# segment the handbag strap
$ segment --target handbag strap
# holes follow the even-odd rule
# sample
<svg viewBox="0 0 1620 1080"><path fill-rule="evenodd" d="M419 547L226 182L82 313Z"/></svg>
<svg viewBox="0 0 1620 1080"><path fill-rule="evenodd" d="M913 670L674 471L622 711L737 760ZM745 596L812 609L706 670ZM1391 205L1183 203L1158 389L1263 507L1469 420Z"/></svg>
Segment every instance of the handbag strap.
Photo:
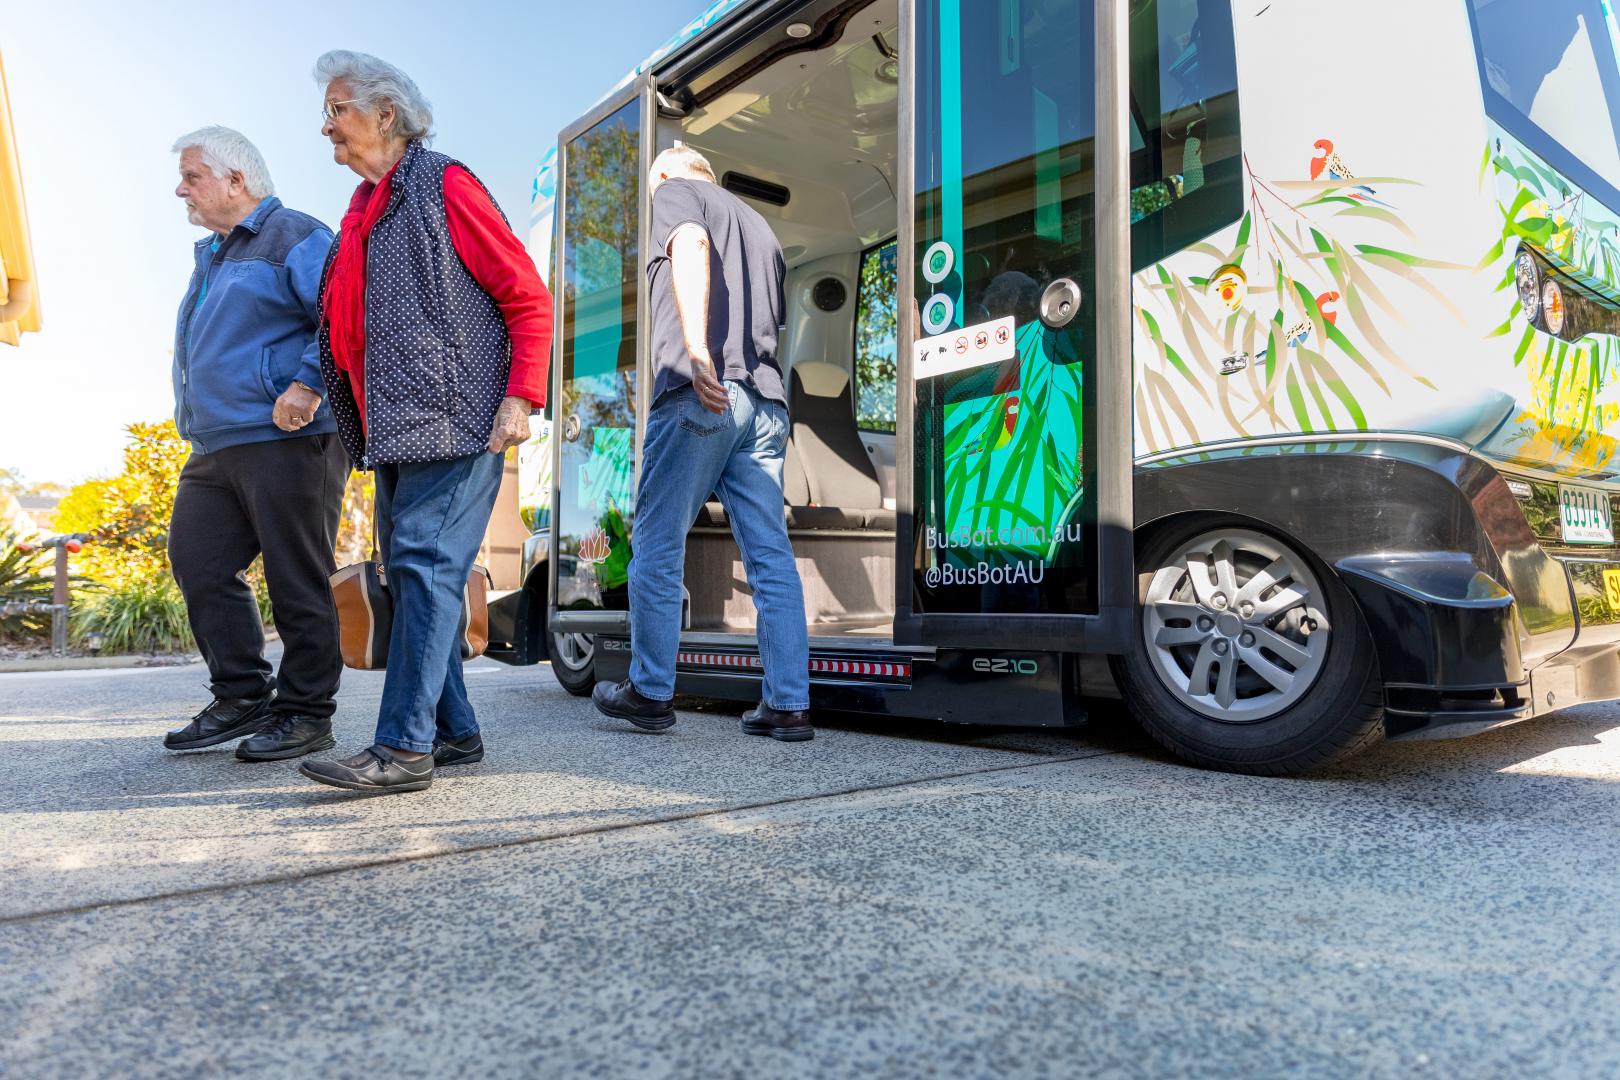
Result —
<svg viewBox="0 0 1620 1080"><path fill-rule="evenodd" d="M378 500L374 490L373 509L370 548L370 561L378 563L378 542L377 535L380 528L380 520L378 514Z"/></svg>

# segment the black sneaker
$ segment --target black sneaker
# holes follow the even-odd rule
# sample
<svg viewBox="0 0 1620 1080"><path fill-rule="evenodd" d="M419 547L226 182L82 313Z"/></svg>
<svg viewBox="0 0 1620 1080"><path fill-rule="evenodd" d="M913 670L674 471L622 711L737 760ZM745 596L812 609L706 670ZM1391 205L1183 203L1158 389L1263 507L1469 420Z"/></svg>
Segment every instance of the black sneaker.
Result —
<svg viewBox="0 0 1620 1080"><path fill-rule="evenodd" d="M425 790L433 782L434 762L432 755L425 755L416 761L406 761L397 757L391 748L378 744L346 759L302 763L299 768L306 777L321 783L349 790L377 792L403 792Z"/></svg>
<svg viewBox="0 0 1620 1080"><path fill-rule="evenodd" d="M433 754L435 765L439 767L479 763L484 757L484 748L480 732L475 732L459 740L449 741L436 738Z"/></svg>
<svg viewBox="0 0 1620 1080"><path fill-rule="evenodd" d="M251 734L266 721L274 697L274 691L260 698L232 699L217 698L197 714L184 727L170 731L164 737L164 747L171 750L192 750L210 747Z"/></svg>
<svg viewBox="0 0 1620 1080"><path fill-rule="evenodd" d="M638 692L628 678L619 683L600 682L593 688L592 701L598 711L609 717L625 720L644 730L653 731L665 731L676 723L676 716L671 702L651 700Z"/></svg>
<svg viewBox="0 0 1620 1080"><path fill-rule="evenodd" d="M741 722L742 732L752 735L764 735L780 741L803 741L813 739L814 730L810 723L808 711L785 712L777 710L762 702L743 715Z"/></svg>
<svg viewBox="0 0 1620 1080"><path fill-rule="evenodd" d="M290 759L335 746L330 718L318 718L300 714L273 712L270 719L260 727L257 733L239 743L236 749L236 758L246 761L266 761Z"/></svg>

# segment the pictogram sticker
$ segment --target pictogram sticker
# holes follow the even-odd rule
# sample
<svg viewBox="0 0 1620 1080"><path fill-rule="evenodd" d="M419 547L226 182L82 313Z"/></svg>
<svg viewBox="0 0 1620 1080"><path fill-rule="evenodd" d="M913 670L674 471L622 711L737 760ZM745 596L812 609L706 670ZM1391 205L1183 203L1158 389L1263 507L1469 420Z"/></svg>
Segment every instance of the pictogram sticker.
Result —
<svg viewBox="0 0 1620 1080"><path fill-rule="evenodd" d="M915 344L913 373L915 378L921 379L1013 359L1017 356L1015 318L1009 317L918 340Z"/></svg>

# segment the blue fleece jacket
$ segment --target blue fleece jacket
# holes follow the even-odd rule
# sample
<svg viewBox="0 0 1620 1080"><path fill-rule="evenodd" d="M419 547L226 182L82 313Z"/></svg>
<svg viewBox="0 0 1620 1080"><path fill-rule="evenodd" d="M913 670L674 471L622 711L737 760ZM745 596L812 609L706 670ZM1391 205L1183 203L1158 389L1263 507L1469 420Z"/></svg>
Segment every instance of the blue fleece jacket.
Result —
<svg viewBox="0 0 1620 1080"><path fill-rule="evenodd" d="M194 272L178 313L173 372L177 427L198 454L240 444L326 433L336 430L322 379L317 342L317 315L320 278L333 237L329 229L316 219L284 207L276 197L268 197L226 237L211 236L197 241ZM313 422L295 433L283 432L272 423L273 404L295 379L321 393L323 400Z"/></svg>

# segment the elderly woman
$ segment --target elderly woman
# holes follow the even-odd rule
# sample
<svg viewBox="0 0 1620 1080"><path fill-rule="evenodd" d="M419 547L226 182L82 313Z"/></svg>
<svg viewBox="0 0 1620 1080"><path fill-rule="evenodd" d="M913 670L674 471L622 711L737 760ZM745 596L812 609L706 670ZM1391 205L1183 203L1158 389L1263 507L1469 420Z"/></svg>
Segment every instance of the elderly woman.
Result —
<svg viewBox="0 0 1620 1080"><path fill-rule="evenodd" d="M337 427L353 461L375 472L378 535L394 612L385 683L373 747L339 761L306 762L300 771L315 781L358 791L406 791L427 788L439 766L480 761L484 748L463 680L458 640L464 589L499 489L505 450L528 439L530 412L544 403L552 302L526 251L480 181L461 163L427 148L432 122L429 104L407 74L372 55L336 50L319 58L314 75L325 90L323 134L331 141L335 160L361 176L326 268L321 290L320 338L323 370Z"/></svg>

